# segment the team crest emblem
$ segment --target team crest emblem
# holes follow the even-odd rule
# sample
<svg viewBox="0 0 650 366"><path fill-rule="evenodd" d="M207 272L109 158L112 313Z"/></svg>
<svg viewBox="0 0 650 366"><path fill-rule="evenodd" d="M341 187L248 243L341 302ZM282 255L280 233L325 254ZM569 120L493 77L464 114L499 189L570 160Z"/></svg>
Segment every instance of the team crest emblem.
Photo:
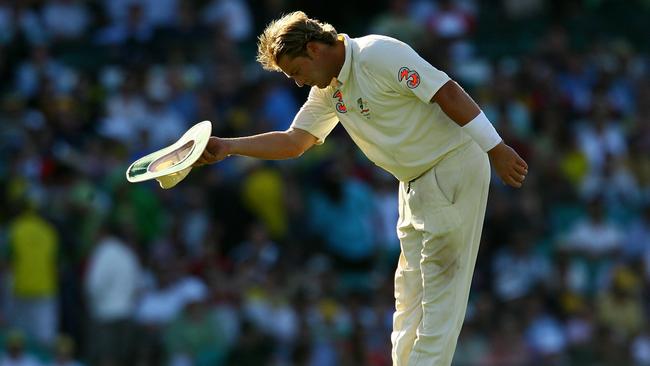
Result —
<svg viewBox="0 0 650 366"><path fill-rule="evenodd" d="M420 78L419 74L415 71L411 70L407 67L401 67L398 73L398 81L401 82L402 80L406 80L406 85L411 89L413 89L417 87L420 83Z"/></svg>
<svg viewBox="0 0 650 366"><path fill-rule="evenodd" d="M336 106L336 110L341 113L345 113L347 112L347 108L343 100L342 94L340 90L335 90L337 91L333 94L333 98L337 100Z"/></svg>
<svg viewBox="0 0 650 366"><path fill-rule="evenodd" d="M370 110L367 101L365 101L361 98L359 98L357 99L357 103L359 110L360 114L367 118L368 120L370 117Z"/></svg>

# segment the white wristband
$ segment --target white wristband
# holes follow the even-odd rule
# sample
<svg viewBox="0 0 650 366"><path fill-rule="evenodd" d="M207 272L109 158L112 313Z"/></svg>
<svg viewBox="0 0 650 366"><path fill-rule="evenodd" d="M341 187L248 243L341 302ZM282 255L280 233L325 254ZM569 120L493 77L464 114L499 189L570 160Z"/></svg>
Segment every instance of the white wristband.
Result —
<svg viewBox="0 0 650 366"><path fill-rule="evenodd" d="M484 113L481 111L479 115L461 128L474 139L473 140L477 142L480 147L486 152L490 150L501 142L502 139Z"/></svg>

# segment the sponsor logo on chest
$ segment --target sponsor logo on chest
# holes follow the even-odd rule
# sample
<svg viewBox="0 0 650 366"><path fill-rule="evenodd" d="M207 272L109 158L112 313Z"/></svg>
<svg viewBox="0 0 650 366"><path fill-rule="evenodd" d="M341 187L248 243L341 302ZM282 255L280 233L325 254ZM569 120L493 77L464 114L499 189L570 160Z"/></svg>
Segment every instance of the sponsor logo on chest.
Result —
<svg viewBox="0 0 650 366"><path fill-rule="evenodd" d="M343 95L339 88L331 95L335 102L335 108L337 112L342 113L347 113L348 109L343 99ZM358 110L361 115L367 119L370 119L370 109L367 100L360 97L357 100L357 104Z"/></svg>
<svg viewBox="0 0 650 366"><path fill-rule="evenodd" d="M341 92L339 88L333 93L333 98L336 99L336 106L335 104L336 110L340 113L347 113L347 108L344 102L343 101L343 97Z"/></svg>

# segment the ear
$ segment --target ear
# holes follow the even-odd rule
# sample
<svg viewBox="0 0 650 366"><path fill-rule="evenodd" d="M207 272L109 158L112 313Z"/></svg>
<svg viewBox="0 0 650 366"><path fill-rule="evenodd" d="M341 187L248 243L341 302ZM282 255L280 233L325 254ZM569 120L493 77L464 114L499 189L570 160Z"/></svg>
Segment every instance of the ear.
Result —
<svg viewBox="0 0 650 366"><path fill-rule="evenodd" d="M320 47L322 46L319 42L313 41L309 41L306 45L306 47L307 53L310 58L320 53Z"/></svg>

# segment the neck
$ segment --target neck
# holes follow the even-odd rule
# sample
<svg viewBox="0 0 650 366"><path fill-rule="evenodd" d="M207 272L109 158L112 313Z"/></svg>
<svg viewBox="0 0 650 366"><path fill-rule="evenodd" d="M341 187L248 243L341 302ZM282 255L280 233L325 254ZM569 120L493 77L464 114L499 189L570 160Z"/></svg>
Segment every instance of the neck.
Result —
<svg viewBox="0 0 650 366"><path fill-rule="evenodd" d="M338 77L345 61L345 52L346 52L344 40L341 38L342 39L337 39L334 50L335 70L335 77Z"/></svg>

